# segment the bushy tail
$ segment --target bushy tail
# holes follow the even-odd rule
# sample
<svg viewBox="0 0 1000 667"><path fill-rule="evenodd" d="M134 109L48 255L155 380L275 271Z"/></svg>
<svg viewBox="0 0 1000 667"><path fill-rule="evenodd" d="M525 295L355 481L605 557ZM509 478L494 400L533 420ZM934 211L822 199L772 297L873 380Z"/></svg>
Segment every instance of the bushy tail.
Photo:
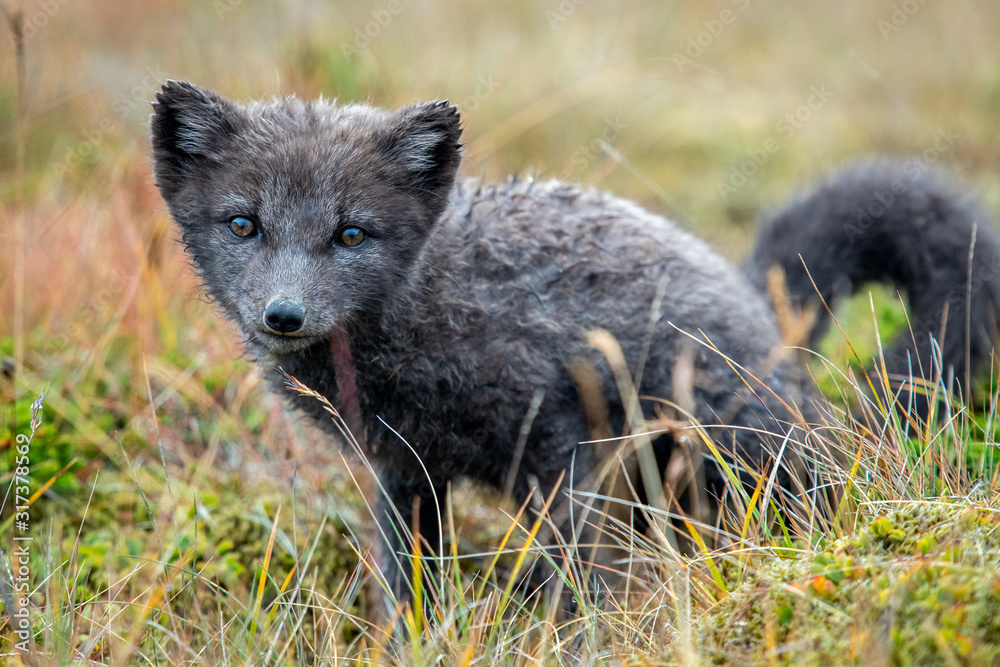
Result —
<svg viewBox="0 0 1000 667"><path fill-rule="evenodd" d="M783 269L792 307L815 308L816 318L809 341L814 344L825 332L829 317L824 307L818 306L820 294L830 307L839 298L849 296L871 282L885 282L908 297L911 332L905 332L883 349L888 379L894 389L914 378L942 381L960 396L967 396L969 382L989 365L997 346L1000 311L1000 245L994 224L977 202L950 183L942 173L917 160L905 162L885 159L850 167L831 176L810 193L790 202L783 210L763 222L756 247L746 261L745 270L759 289L768 293L768 270L775 265ZM901 392L901 407L926 417L929 405L919 392Z"/></svg>

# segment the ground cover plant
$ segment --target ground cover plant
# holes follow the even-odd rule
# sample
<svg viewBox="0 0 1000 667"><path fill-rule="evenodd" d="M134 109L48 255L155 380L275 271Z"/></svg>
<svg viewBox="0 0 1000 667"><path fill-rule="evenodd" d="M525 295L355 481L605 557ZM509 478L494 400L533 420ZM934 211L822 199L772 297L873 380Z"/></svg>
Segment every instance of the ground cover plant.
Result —
<svg viewBox="0 0 1000 667"><path fill-rule="evenodd" d="M418 605L380 616L381 591L371 567L371 479L350 446L338 452L287 415L248 361L235 352L239 338L202 297L149 176L146 127L150 101L165 77L186 77L243 99L290 93L394 105L445 97L459 104L466 130L463 173L494 181L514 172L584 182L632 199L681 222L738 262L752 236L755 217L836 164L870 153L888 153L955 169L993 215L1000 213L1000 152L993 123L1000 96L1000 11L977 3L806 3L788 8L737 0L706 3L508 2L267 3L250 1L69 2L4 2L0 63L0 480L0 653L13 664L529 664L990 664L1000 659L1000 522L996 442L997 382L987 377L967 408L953 401L934 427L915 430L874 400L862 370L906 320L897 296L882 290L852 301L809 365L832 405L814 444L848 465L830 468L840 504L835 512L774 519L765 511L767 494L734 498L729 542L672 549L691 532L682 521L640 537L612 524L607 530L630 547L630 596L618 606L592 604L588 581L572 571L562 584L579 600L579 615L566 619L540 597L525 597L510 584L538 553L531 510L466 488L454 488L447 514L448 548L436 570L421 570ZM29 601L27 653L19 649L23 590Z"/></svg>

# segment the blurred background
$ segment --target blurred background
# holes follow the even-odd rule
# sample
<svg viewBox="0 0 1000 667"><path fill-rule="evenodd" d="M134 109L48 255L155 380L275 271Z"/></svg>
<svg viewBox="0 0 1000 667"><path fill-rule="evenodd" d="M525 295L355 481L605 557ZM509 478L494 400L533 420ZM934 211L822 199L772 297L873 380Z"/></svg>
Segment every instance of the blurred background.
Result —
<svg viewBox="0 0 1000 667"><path fill-rule="evenodd" d="M78 521L91 488L98 491L82 538L92 557L149 550L148 534L121 530L163 507L181 535L184 520L253 492L272 511L291 487L306 489L313 507L329 507L349 525L352 510L329 480L343 474L343 461L287 419L241 352L236 335L203 298L150 176L147 122L151 102L164 79L187 79L236 99L322 96L389 107L443 97L459 104L465 127L464 175L494 181L514 172L581 182L627 197L682 223L736 261L748 250L758 216L836 166L874 153L912 157L950 169L995 213L1000 212L1000 145L995 127L1000 100L1000 5L977 0L711 1L507 0L256 1L6 0L0 45L0 353L6 359L0 384L0 461L6 461L14 436L28 430L28 404L44 389L47 393L32 462L36 484L55 478L43 514ZM21 25L24 53L18 58L12 31ZM249 511L244 503L231 513L242 521Z"/></svg>
<svg viewBox="0 0 1000 667"><path fill-rule="evenodd" d="M956 171L996 211L1000 206L995 111L1000 100L1000 7L971 0L946 3L911 0L836 3L813 0L792 4L754 0L720 0L702 3L583 0L486 2L447 0L410 0L266 3L247 0L122 3L109 0L6 1L7 13L23 13L25 40L23 95L20 99L13 41L0 43L0 234L6 251L0 256L1 312L12 315L24 307L23 332L14 330L15 317L2 317L0 336L30 336L95 334L119 306L128 321L147 328L141 350L154 354L175 343L150 316L136 312L151 284L142 279L132 286L141 262L171 285L162 298L188 304L194 288L157 195L149 186L146 129L150 101L164 78L185 78L239 100L293 94L391 106L444 97L460 105L465 125L465 175L492 180L517 172L584 182L632 199L688 225L734 259L742 257L759 211L773 206L832 167L871 153L923 156ZM13 285L16 220L25 222L23 285ZM192 316L171 318L171 327L186 330ZM19 136L25 148L22 178L17 163Z"/></svg>

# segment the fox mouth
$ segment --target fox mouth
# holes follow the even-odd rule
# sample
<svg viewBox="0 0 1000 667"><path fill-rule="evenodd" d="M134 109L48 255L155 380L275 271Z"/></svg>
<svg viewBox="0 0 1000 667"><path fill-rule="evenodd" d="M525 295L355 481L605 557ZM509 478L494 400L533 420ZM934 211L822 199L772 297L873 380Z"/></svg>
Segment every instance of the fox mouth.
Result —
<svg viewBox="0 0 1000 667"><path fill-rule="evenodd" d="M263 347L273 354L286 354L299 351L309 347L326 338L324 336L298 331L290 333L280 333L268 330L259 329L250 333L247 343L259 345Z"/></svg>

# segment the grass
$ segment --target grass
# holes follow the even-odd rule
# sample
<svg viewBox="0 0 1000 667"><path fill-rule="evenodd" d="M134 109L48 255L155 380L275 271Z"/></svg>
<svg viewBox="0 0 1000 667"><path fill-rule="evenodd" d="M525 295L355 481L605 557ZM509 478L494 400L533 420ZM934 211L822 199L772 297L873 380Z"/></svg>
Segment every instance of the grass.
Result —
<svg viewBox="0 0 1000 667"><path fill-rule="evenodd" d="M575 569L561 583L579 602L580 614L566 619L550 601L515 591L510 573L543 557L529 512L465 486L452 490L445 551L421 576L417 592L425 604L382 614L384 594L372 565L371 499L378 493L357 454L336 451L286 415L236 346L237 335L202 298L149 174L145 130L150 101L164 76L188 78L242 99L295 92L391 105L444 96L460 104L465 130L464 174L494 180L513 172L562 177L611 190L680 221L737 261L753 236L753 219L831 166L870 153L917 155L958 170L991 211L1000 210L995 110L1000 99L1000 11L974 2L926 3L893 18L901 3L800 4L781 8L726 0L705 3L511 2L289 3L282 8L253 0L94 2L4 2L5 18L24 12L23 59L11 41L0 44L0 244L0 357L12 360L0 376L0 460L12 460L29 436L28 494L18 494L14 465L0 467L5 496L0 517L0 655L15 652L19 583L30 591L32 654L17 653L12 664L494 664L988 664L1000 659L1000 524L996 383L987 383L970 411L956 404L937 427L915 433L869 400L860 368L879 353L876 336L904 322L893 294L857 299L838 315L848 333L825 341L811 367L832 402L828 423L811 444L850 465L829 468L843 499L836 514L785 516L806 529L787 533L766 509L769 489L733 499L729 542L674 550L689 528L659 519L662 529L640 537L609 522L609 538L628 546L629 594L620 607L592 605L589 580ZM826 98L794 125L778 125L805 105L815 88ZM15 551L18 536L33 537L23 583ZM26 531L15 524L15 505L29 505ZM851 422L844 405L868 419Z"/></svg>

